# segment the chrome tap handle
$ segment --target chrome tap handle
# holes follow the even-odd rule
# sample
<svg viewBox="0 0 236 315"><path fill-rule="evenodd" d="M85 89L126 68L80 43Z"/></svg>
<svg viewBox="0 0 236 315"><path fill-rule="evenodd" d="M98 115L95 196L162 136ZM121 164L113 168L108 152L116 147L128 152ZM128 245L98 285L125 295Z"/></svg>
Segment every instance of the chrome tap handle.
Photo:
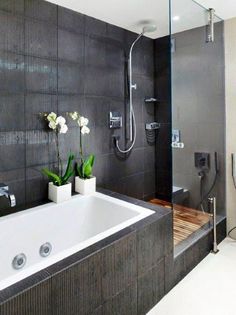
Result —
<svg viewBox="0 0 236 315"><path fill-rule="evenodd" d="M0 197L3 196L7 198L8 198L10 205L10 207L12 207L16 206L16 199L14 195L9 192L9 187L6 185L2 183L0 183Z"/></svg>
<svg viewBox="0 0 236 315"><path fill-rule="evenodd" d="M16 205L16 200L15 195L11 194L10 193L8 198L9 198L10 205L11 207L15 207Z"/></svg>

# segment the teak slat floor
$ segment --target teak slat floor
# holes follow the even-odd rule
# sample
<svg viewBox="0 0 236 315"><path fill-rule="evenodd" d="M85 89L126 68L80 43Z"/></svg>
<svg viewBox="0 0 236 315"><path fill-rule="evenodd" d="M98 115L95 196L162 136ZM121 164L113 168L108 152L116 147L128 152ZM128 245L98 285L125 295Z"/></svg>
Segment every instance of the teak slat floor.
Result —
<svg viewBox="0 0 236 315"><path fill-rule="evenodd" d="M181 242L186 239L193 233L203 226L207 223L208 223L211 217L208 213L204 213L200 211L190 208L179 205L174 204L173 208L173 222L174 228L173 226L174 232L173 230L174 238L174 245L178 245ZM151 203L170 208L172 207L170 203L164 201L159 199L154 199L150 200Z"/></svg>

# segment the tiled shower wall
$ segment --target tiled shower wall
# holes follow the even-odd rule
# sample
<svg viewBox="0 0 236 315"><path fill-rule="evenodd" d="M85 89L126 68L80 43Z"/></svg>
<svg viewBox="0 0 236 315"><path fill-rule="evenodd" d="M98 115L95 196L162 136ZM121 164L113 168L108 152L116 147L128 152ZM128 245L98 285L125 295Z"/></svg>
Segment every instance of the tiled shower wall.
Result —
<svg viewBox="0 0 236 315"><path fill-rule="evenodd" d="M54 111L60 114L76 110L90 119L91 134L85 140L87 153L93 153L97 156L94 173L100 186L141 199L151 197L155 191L155 146L148 144L144 127L144 123L154 121L154 104L144 105L144 97L154 97L154 41L143 37L134 50L134 80L139 88L134 93L134 102L137 124L137 141L134 149L130 155L124 157L116 154L112 140L113 131L108 130L108 114L110 110L119 110L124 116L125 100L125 65L129 48L136 35L130 32L95 19L40 0L0 0L0 182L6 182L16 197L18 210L29 204L37 204L47 199L47 181L40 172L43 167L53 167L56 162L54 134L48 131L38 113ZM73 123L69 123L69 133L60 137L61 152L64 162L70 149L78 155L79 143L79 130ZM1 215L12 212L2 197L0 203L2 211ZM115 133L124 132L124 129Z"/></svg>

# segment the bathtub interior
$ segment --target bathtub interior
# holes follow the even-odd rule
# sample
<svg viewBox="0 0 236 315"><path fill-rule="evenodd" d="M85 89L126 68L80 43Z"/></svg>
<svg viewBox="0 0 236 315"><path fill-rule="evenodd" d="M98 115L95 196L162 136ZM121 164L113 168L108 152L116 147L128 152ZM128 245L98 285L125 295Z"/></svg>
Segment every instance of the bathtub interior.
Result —
<svg viewBox="0 0 236 315"><path fill-rule="evenodd" d="M15 282L14 275L18 279L24 279L29 273L31 274L48 266L116 232L154 213L153 211L98 193L93 194L95 195L85 196L78 195L74 197L69 201L59 204L52 203L27 210L21 213L17 213L0 219L0 239L2 246L2 251L0 263L0 291L10 283ZM12 261L15 256L23 252L27 258L27 265L21 270L15 270L12 266ZM39 253L40 246L48 241L52 246L52 252L50 256L45 258L41 257Z"/></svg>

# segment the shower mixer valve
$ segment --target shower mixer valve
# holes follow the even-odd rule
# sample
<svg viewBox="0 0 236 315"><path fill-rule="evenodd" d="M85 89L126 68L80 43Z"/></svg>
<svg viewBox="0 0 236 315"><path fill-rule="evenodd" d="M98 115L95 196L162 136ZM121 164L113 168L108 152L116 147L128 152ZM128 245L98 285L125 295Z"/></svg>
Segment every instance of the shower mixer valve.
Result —
<svg viewBox="0 0 236 315"><path fill-rule="evenodd" d="M122 117L120 113L118 112L114 112L114 111L109 113L109 128L112 129L117 129L122 127Z"/></svg>

